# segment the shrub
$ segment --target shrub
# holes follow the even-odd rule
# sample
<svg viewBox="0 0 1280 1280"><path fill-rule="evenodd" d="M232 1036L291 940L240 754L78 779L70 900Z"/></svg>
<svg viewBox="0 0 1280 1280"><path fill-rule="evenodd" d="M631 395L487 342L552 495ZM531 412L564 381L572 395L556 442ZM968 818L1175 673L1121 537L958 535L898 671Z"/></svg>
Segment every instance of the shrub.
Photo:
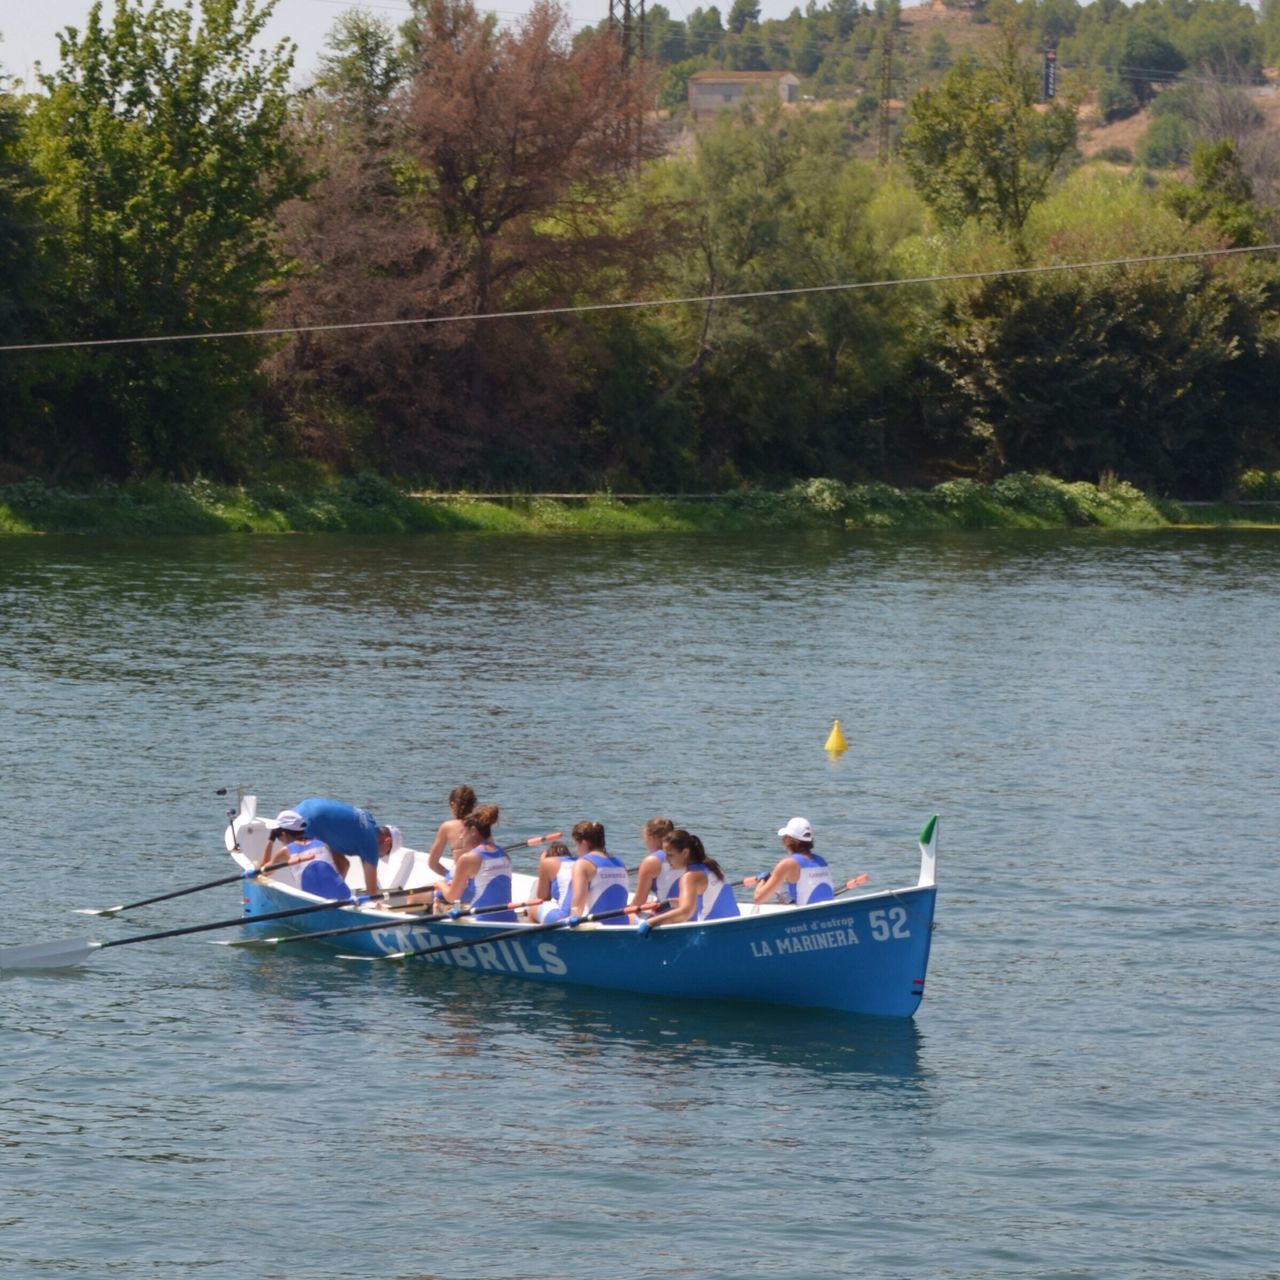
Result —
<svg viewBox="0 0 1280 1280"><path fill-rule="evenodd" d="M1128 84L1113 75L1109 75L1100 86L1098 93L1098 109L1104 121L1111 122L1131 116L1138 111L1140 104Z"/></svg>
<svg viewBox="0 0 1280 1280"><path fill-rule="evenodd" d="M1280 500L1280 471L1267 472L1257 469L1252 469L1244 472L1239 479L1238 488L1241 498L1247 500Z"/></svg>
<svg viewBox="0 0 1280 1280"><path fill-rule="evenodd" d="M1149 168L1171 168L1185 165L1189 158L1193 139L1186 123L1178 116L1169 114L1155 117L1137 145L1137 159Z"/></svg>
<svg viewBox="0 0 1280 1280"><path fill-rule="evenodd" d="M1134 157L1132 152L1129 148L1118 145L1109 145L1098 152L1094 158L1108 163L1129 165L1133 163Z"/></svg>

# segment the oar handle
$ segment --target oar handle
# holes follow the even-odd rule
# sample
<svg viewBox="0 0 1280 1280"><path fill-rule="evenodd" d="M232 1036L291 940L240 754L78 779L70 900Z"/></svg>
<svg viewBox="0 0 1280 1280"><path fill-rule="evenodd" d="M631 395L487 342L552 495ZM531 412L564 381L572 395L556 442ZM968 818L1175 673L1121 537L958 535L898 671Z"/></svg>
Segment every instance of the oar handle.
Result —
<svg viewBox="0 0 1280 1280"><path fill-rule="evenodd" d="M508 852L521 850L525 848L531 848L537 845L563 838L563 831L554 831L542 835L514 841L504 845Z"/></svg>
<svg viewBox="0 0 1280 1280"><path fill-rule="evenodd" d="M867 883L870 878L868 873L863 873L847 881L845 885L832 896L837 897L846 892Z"/></svg>
<svg viewBox="0 0 1280 1280"><path fill-rule="evenodd" d="M252 879L275 870L296 865L313 860L316 856L314 851L302 854L294 855L286 859L265 864L264 866L247 870L240 874L243 879Z"/></svg>

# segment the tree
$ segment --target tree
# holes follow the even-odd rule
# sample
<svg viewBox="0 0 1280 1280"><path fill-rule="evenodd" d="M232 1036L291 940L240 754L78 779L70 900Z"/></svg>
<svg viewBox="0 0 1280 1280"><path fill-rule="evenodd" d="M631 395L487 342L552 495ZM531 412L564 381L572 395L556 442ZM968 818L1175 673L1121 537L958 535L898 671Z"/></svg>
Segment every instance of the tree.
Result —
<svg viewBox="0 0 1280 1280"><path fill-rule="evenodd" d="M405 81L408 71L408 57L395 31L389 23L362 10L352 9L339 15L327 39L327 52L321 55L316 89L339 106L342 116L360 122L365 128L374 128L385 119L393 93Z"/></svg>
<svg viewBox="0 0 1280 1280"><path fill-rule="evenodd" d="M629 224L618 209L641 161L658 156L662 146L651 117L652 83L649 68L624 69L616 41L608 33L572 46L563 9L540 0L518 27L496 30L468 1L442 0L427 7L420 38L422 61L406 95L407 150L420 172L419 213L456 255L466 311L483 315L506 307L565 304L582 294L598 299L617 290L630 292L652 272L660 217ZM472 445L483 450L486 434L517 419L563 421L568 388L563 362L546 344L536 323L489 321L466 327L459 360L455 418L469 422ZM552 435L509 439L504 458L489 450L490 478L503 468L528 468L551 447Z"/></svg>
<svg viewBox="0 0 1280 1280"><path fill-rule="evenodd" d="M12 96L0 89L0 343L39 339L47 278L38 249L37 180L23 156L24 122L20 106ZM30 403L29 392L36 369L33 358L0 354L0 461L24 467L39 460L39 438L43 431L41 416Z"/></svg>
<svg viewBox="0 0 1280 1280"><path fill-rule="evenodd" d="M42 178L47 250L57 263L61 335L68 338L125 338L253 329L286 265L274 238L272 220L281 203L306 188L306 179L287 126L287 82L293 60L290 45L256 51L271 9L249 0L200 0L199 8L173 9L136 0L118 0L109 21L95 3L83 32L69 27L60 37L61 65L40 79L48 96L37 102L31 118L34 161ZM57 465L119 476L151 470L174 476L230 468L228 425L255 385L260 345L242 337L207 343L168 343L80 353L49 392L59 429Z"/></svg>
<svg viewBox="0 0 1280 1280"><path fill-rule="evenodd" d="M882 437L874 406L896 372L895 347L905 346L898 321L896 291L833 291L795 297L708 304L675 314L687 358L681 382L700 408L701 430L696 441L708 483L741 477L770 482L796 475L851 473L882 453ZM840 119L833 113L787 113L774 101L725 115L699 137L693 157L672 163L665 172L691 221L691 245L670 256L676 290L709 295L828 285L883 275L888 244L877 242L869 212L874 190L870 170L849 157Z"/></svg>
<svg viewBox="0 0 1280 1280"><path fill-rule="evenodd" d="M1192 140L1190 129L1182 118L1173 114L1164 114L1154 118L1136 147L1136 157L1140 163L1150 168L1172 168L1185 164L1191 152Z"/></svg>
<svg viewBox="0 0 1280 1280"><path fill-rule="evenodd" d="M23 119L19 105L11 95L0 90L0 339L13 339L22 332L22 315L29 310L29 300L35 291L38 278L36 239L37 226L35 213L36 179L22 155Z"/></svg>
<svg viewBox="0 0 1280 1280"><path fill-rule="evenodd" d="M1197 142L1191 154L1191 185L1175 185L1165 194L1168 204L1189 224L1210 224L1233 246L1257 245L1270 238L1267 217L1255 201L1253 188L1233 145L1225 140L1212 144Z"/></svg>
<svg viewBox="0 0 1280 1280"><path fill-rule="evenodd" d="M1187 65L1186 59L1171 40L1158 29L1155 18L1140 16L1127 21L1108 51L1102 55L1103 64L1111 67L1130 90L1141 107L1154 97L1160 86L1173 80Z"/></svg>
<svg viewBox="0 0 1280 1280"><path fill-rule="evenodd" d="M984 443L987 472L1042 471L1070 480L1095 480L1106 471L1139 485L1186 497L1217 497L1235 477L1252 441L1275 440L1273 364L1278 355L1267 283L1249 276L1248 268L1224 269L1208 261L1160 267L993 280L979 285L963 301L946 307L942 339L929 356L938 378L929 387L933 398L959 406L974 438Z"/></svg>
<svg viewBox="0 0 1280 1280"><path fill-rule="evenodd" d="M946 70L953 64L953 57L950 43L942 32L934 31L927 42L925 52L926 64L930 70Z"/></svg>
<svg viewBox="0 0 1280 1280"><path fill-rule="evenodd" d="M727 30L734 34L740 34L748 27L758 27L760 20L761 9L758 0L734 0L729 12L727 23Z"/></svg>
<svg viewBox="0 0 1280 1280"><path fill-rule="evenodd" d="M1016 235L1075 145L1076 119L1073 105L1060 99L1038 111L1039 77L1022 59L1017 30L1006 25L996 61L983 65L970 56L951 69L937 88L924 88L913 97L899 146L908 170L922 197L946 223L957 225L972 217L988 223L1004 234Z"/></svg>

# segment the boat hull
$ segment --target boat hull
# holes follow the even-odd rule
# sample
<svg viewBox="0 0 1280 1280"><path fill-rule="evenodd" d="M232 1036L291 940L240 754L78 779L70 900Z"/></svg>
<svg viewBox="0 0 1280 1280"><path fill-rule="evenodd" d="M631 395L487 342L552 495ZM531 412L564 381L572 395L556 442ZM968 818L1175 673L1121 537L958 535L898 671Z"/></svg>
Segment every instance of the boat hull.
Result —
<svg viewBox="0 0 1280 1280"><path fill-rule="evenodd" d="M830 1009L875 1016L912 1017L921 1002L929 954L937 889L931 884L712 922L661 927L641 937L634 928L593 925L551 930L487 941L495 933L509 934L516 926L478 921L438 921L419 923L390 919L384 927L318 942L348 955L376 958L462 940L475 943L417 960L479 972L499 973L546 983L595 986L670 998L727 1000ZM246 913L254 915L315 901L296 889L258 880L246 885ZM295 926L297 932L310 933L380 918L382 912L337 908L307 916Z"/></svg>

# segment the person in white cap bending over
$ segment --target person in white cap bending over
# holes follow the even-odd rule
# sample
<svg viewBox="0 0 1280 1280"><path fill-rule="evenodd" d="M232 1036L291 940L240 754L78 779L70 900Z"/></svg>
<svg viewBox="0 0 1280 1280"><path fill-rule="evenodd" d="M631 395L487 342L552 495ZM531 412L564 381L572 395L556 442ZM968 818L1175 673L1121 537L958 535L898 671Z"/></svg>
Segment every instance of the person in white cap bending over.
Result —
<svg viewBox="0 0 1280 1280"><path fill-rule="evenodd" d="M309 842L321 842L331 854L332 865L344 881L350 858L359 858L363 867L366 894L379 893L377 874L379 860L388 856L401 843L398 828L378 824L370 812L337 801L311 797L277 816L271 838L258 865L262 866L271 860L275 840L289 834L295 841L300 833Z"/></svg>
<svg viewBox="0 0 1280 1280"><path fill-rule="evenodd" d="M768 876L754 890L754 901L758 904L769 900L776 895L783 901L802 906L834 898L834 886L831 872L825 860L813 852L814 839L811 824L804 817L793 817L778 833L787 854L779 860Z"/></svg>

